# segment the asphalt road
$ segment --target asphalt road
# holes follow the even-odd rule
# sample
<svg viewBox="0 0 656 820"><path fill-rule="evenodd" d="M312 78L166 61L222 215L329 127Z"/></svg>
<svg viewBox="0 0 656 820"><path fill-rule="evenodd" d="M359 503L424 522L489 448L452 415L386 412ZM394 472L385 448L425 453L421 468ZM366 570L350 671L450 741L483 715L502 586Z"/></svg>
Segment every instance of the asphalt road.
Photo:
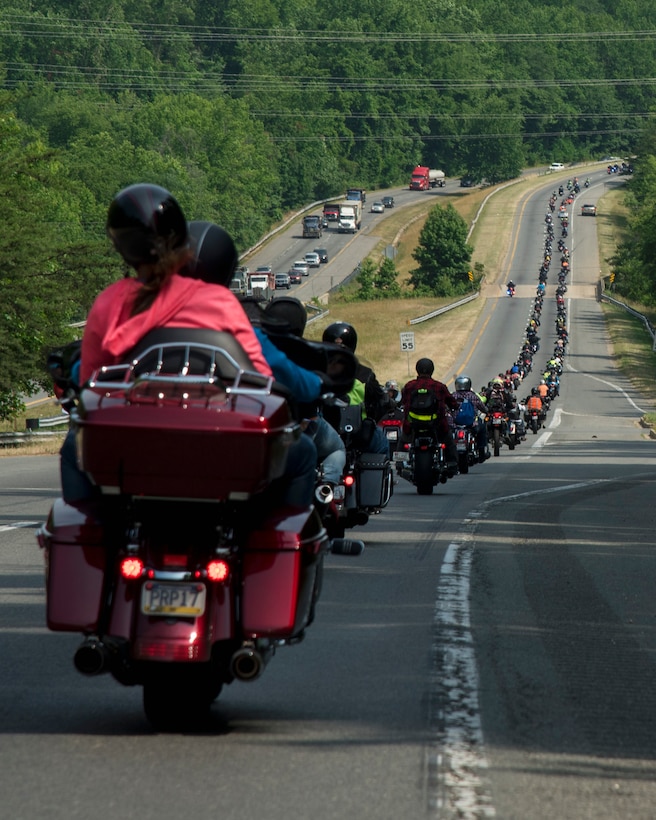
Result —
<svg viewBox="0 0 656 820"><path fill-rule="evenodd" d="M148 818L287 818L391 820L402 818L653 818L656 801L655 663L654 444L637 424L643 406L611 364L600 307L588 291L595 277L595 219L573 218L573 268L568 300L571 339L561 393L543 431L423 497L401 479L389 506L360 531L368 547L359 559L330 557L316 620L302 645L280 649L259 681L229 686L216 703L206 730L182 735L154 734L142 714L140 690L124 688L109 678L83 679L72 667L76 635L48 633L44 626L44 564L33 536L57 492L57 458L19 456L0 459L0 785L3 816L17 820L133 817ZM519 289L516 298L490 298L462 360L477 385L511 364L522 341L542 251L547 190L518 204L521 226L507 262ZM553 346L553 316L543 316L541 357Z"/></svg>

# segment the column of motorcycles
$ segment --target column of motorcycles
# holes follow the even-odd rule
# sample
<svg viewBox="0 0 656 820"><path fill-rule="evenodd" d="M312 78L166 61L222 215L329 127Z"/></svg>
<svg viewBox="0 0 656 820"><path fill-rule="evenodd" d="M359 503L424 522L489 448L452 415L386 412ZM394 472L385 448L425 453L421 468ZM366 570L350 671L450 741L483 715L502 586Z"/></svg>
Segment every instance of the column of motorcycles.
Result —
<svg viewBox="0 0 656 820"><path fill-rule="evenodd" d="M557 200L556 190L551 195L545 220L545 235L543 256L539 271L537 288L526 329L526 337L512 366L481 388L479 395L488 403L488 414L469 425L453 425L452 429L458 454L458 473L467 474L471 466L481 461L477 440L476 425L483 423L487 425L488 440L495 457L504 443L511 451L526 438L527 429L535 435L544 424L549 407L558 394L568 338L566 306L564 296L567 290L567 277L570 270L570 253L565 243L568 233L569 221L566 209L580 190L577 180L567 182L567 194L561 186L560 225L560 236L556 245L559 258L558 282L555 291L557 314L555 325L556 337L553 353L540 372L539 384L522 400L518 401L516 395L525 379L533 370L535 354L540 350L540 338L538 334L546 287L551 268L556 231L553 218ZM445 449L431 425L415 430L413 442L405 450L399 449L404 412L398 408L378 422L386 430L399 475L417 487L418 494L430 494L438 483L446 483L450 476L445 459ZM528 408L530 395L539 395L541 409ZM506 292L511 298L515 293L514 282Z"/></svg>

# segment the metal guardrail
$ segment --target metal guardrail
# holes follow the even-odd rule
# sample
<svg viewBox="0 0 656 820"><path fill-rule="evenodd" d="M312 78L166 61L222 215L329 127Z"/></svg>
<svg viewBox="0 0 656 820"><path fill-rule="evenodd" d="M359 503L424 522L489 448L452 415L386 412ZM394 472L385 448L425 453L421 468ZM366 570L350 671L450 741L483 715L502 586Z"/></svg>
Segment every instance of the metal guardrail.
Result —
<svg viewBox="0 0 656 820"><path fill-rule="evenodd" d="M454 303L445 306L425 315L415 318L409 320L408 325L414 325L435 317L468 303L479 297L479 291Z"/></svg>
<svg viewBox="0 0 656 820"><path fill-rule="evenodd" d="M26 431L22 432L8 432L0 433L0 447L4 447L9 446L16 447L27 444L39 439L63 438L68 429L69 422L69 418L68 414L61 414L57 416L46 418L26 418Z"/></svg>
<svg viewBox="0 0 656 820"><path fill-rule="evenodd" d="M629 313L642 321L646 328L652 339L652 351L656 351L656 330L647 317L637 311L626 304L609 296L602 291L599 292L599 301L605 301L623 309Z"/></svg>

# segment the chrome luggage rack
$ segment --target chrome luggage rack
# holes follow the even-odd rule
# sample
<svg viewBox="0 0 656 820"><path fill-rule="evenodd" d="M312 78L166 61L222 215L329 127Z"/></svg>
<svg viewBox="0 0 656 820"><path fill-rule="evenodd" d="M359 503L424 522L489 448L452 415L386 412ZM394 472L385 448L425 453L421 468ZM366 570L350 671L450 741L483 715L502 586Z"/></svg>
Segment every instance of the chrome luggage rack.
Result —
<svg viewBox="0 0 656 820"><path fill-rule="evenodd" d="M257 398L272 395L274 378L241 366L234 357L223 348L201 343L168 342L156 344L144 350L128 363L105 366L96 371L87 384L90 389L103 392L101 398L119 398L118 393L123 393L127 404L134 400L147 398L158 400L178 398L181 404L187 401L216 399L217 395L224 394L227 399L241 395Z"/></svg>

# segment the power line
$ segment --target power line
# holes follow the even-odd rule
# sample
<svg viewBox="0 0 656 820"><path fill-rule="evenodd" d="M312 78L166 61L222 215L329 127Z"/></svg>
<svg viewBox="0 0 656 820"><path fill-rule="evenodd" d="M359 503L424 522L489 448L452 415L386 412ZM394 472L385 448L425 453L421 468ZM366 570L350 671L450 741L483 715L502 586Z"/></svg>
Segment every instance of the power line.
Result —
<svg viewBox="0 0 656 820"><path fill-rule="evenodd" d="M656 29L595 31L545 31L521 33L495 32L428 32L424 31L396 32L374 31L369 32L322 29L223 27L119 21L95 18L83 19L62 17L48 18L36 18L31 15L0 13L0 22L5 21L11 26L7 31L0 31L0 36L51 37L56 34L91 39L104 39L132 31L146 37L172 41L192 38L198 42L243 41L302 41L325 43L415 43L466 43L495 42L499 43L597 41L655 41Z"/></svg>
<svg viewBox="0 0 656 820"><path fill-rule="evenodd" d="M596 78L561 78L542 80L528 78L520 80L425 78L342 78L298 75L242 74L215 72L202 73L193 71L186 72L158 70L156 74L140 69L115 69L86 66L67 66L45 63L27 65L8 61L5 66L9 73L4 84L13 88L25 81L11 76L12 72L31 72L43 73L59 86L67 88L85 88L93 79L95 87L121 90L128 84L134 90L189 90L189 85L199 87L220 85L227 89L256 92L274 89L316 90L325 85L327 91L376 91L395 92L455 90L530 90L536 88L627 86L654 86L656 77Z"/></svg>

